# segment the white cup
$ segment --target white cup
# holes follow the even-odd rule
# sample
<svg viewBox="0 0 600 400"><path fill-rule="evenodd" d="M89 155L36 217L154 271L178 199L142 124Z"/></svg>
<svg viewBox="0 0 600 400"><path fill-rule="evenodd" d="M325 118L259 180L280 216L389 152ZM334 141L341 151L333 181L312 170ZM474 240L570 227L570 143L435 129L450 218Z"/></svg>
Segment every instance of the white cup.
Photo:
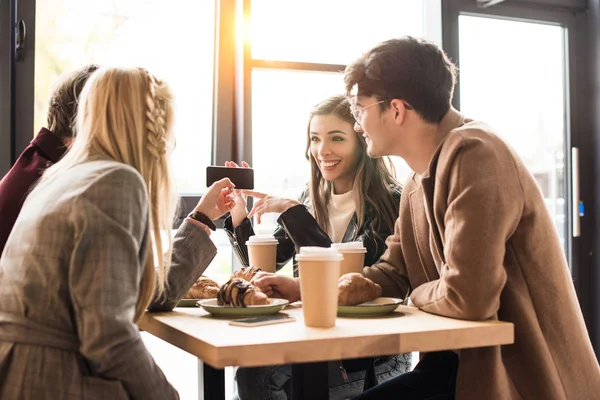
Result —
<svg viewBox="0 0 600 400"><path fill-rule="evenodd" d="M353 273L353 272L362 274L364 266L364 258L367 251L362 242L360 241L354 241L356 242L338 243L332 243L331 247L337 249L344 257L340 267L340 276L349 273Z"/></svg>
<svg viewBox="0 0 600 400"><path fill-rule="evenodd" d="M254 235L249 237L249 239L246 243L249 259L250 266L256 267L266 272L276 273L276 258L278 241L271 235Z"/></svg>
<svg viewBox="0 0 600 400"><path fill-rule="evenodd" d="M334 326L337 314L338 292L338 283L340 264L343 259L343 255L333 248L313 247L301 247L299 253L295 256L298 263L302 304L305 325L311 327L329 328Z"/></svg>

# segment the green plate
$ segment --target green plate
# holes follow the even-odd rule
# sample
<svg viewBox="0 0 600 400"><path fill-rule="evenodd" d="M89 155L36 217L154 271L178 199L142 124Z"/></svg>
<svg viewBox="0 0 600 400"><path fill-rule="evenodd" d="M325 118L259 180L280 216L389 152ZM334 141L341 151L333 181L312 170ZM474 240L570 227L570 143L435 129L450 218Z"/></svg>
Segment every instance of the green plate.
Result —
<svg viewBox="0 0 600 400"><path fill-rule="evenodd" d="M373 317L386 315L391 313L402 303L401 299L385 297L380 297L370 301L354 306L344 306L338 305L338 316L349 317Z"/></svg>
<svg viewBox="0 0 600 400"><path fill-rule="evenodd" d="M175 306L178 307L198 307L198 304L197 304L200 299L181 299L177 305Z"/></svg>
<svg viewBox="0 0 600 400"><path fill-rule="evenodd" d="M260 305L244 307L220 306L217 303L217 299L198 300L198 305L215 317L225 317L229 318L246 317L266 315L274 314L282 310L285 306L289 304L289 300L279 299L269 299L270 304L266 305Z"/></svg>

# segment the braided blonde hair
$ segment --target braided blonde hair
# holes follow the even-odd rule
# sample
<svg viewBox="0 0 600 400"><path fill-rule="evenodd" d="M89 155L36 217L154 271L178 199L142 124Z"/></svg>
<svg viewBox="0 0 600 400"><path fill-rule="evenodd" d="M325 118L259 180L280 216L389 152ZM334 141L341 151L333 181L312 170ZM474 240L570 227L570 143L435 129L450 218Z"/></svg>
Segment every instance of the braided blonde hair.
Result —
<svg viewBox="0 0 600 400"><path fill-rule="evenodd" d="M145 70L141 69L146 76L148 84L148 92L146 96L146 116L147 120L146 127L148 130L148 152L158 160L161 156L165 154L168 140L166 131L167 129L166 117L169 99L161 91L165 88L164 83Z"/></svg>
<svg viewBox="0 0 600 400"><path fill-rule="evenodd" d="M74 165L97 159L115 160L132 166L141 174L148 190L150 243L143 275L141 279L135 314L135 322L141 317L155 293L164 294L170 265L172 241L170 234L165 235L168 245L165 252L161 232L171 232L178 196L174 190L169 159L173 140L172 131L173 120L172 95L166 84L144 69L103 68L94 73L82 91L77 116L77 136L70 149L62 160L47 170L42 179L49 179Z"/></svg>
<svg viewBox="0 0 600 400"><path fill-rule="evenodd" d="M173 222L178 197L173 189L171 171L168 154L169 147L174 140L171 130L173 121L172 94L166 84L144 69L139 69L145 76L147 83L145 109L147 136L146 148L150 156L149 179L147 186L149 190L151 231L153 232L154 251L149 258L150 265L156 259L158 270L158 294L162 295L167 285L167 278L171 260L172 238L170 234L165 235L168 242L167 251L163 250L161 235L161 230L170 232ZM147 301L137 304L143 308L136 310L143 313L155 291L154 278L143 281L139 293L147 295ZM154 277L154 266L146 266L148 275ZM160 197L170 193L168 204L164 204ZM146 288L144 283L152 286Z"/></svg>

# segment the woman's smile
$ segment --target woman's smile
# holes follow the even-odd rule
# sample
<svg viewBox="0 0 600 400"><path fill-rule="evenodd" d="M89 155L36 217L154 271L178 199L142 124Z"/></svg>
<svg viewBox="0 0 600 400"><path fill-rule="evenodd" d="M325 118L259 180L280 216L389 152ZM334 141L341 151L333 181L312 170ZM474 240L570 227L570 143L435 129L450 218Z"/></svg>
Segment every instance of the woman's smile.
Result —
<svg viewBox="0 0 600 400"><path fill-rule="evenodd" d="M319 162L321 166L321 168L325 171L333 171L336 167L341 161L342 160L320 160Z"/></svg>

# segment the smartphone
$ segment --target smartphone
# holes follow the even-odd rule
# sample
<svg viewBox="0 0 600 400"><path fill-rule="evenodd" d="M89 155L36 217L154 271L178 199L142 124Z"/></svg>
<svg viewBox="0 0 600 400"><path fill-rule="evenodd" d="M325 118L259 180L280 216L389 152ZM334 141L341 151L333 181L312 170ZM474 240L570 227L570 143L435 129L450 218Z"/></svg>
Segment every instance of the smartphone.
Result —
<svg viewBox="0 0 600 400"><path fill-rule="evenodd" d="M295 321L297 319L295 317L291 317L287 314L283 313L277 313L277 314L255 317L231 321L229 325L249 327L268 325Z"/></svg>
<svg viewBox="0 0 600 400"><path fill-rule="evenodd" d="M249 168L240 168L220 166L208 166L206 172L206 183L207 187L211 185L215 182L224 178L229 178L235 186L236 189L254 189L254 176L253 169Z"/></svg>

